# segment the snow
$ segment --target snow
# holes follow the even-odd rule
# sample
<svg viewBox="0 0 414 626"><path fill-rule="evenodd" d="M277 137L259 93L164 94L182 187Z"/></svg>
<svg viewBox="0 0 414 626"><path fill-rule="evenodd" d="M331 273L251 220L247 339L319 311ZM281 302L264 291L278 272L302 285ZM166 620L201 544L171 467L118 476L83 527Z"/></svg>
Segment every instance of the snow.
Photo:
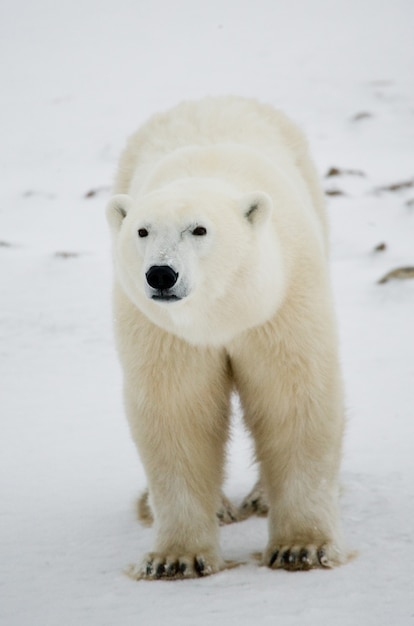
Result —
<svg viewBox="0 0 414 626"><path fill-rule="evenodd" d="M0 623L8 626L173 624L316 624L380 626L414 624L414 451L414 341L413 336L414 280L376 281L393 268L414 265L414 188L379 192L377 188L414 178L414 4L409 0L379 3L375 0L257 0L210 0L204 4L185 0L85 0L81 2L3 0L0 21L1 70L0 341L1 416ZM306 129L325 189L340 189L345 195L327 196L332 232L331 264L339 324L348 418L343 465L343 523L348 542L359 554L352 562L336 570L293 574L259 567L250 554L261 550L266 542L266 520L254 519L221 529L224 557L247 563L205 579L181 582L133 582L122 571L149 548L153 531L138 526L134 509L136 498L145 485L145 476L130 439L122 409L120 372L113 345L110 308L111 262L104 210L118 157L127 136L152 113L184 99L222 93L254 96L282 108ZM255 476L250 447L236 408L226 493L238 502L252 486ZM331 166L365 173L323 178ZM385 251L373 250L384 241Z"/></svg>

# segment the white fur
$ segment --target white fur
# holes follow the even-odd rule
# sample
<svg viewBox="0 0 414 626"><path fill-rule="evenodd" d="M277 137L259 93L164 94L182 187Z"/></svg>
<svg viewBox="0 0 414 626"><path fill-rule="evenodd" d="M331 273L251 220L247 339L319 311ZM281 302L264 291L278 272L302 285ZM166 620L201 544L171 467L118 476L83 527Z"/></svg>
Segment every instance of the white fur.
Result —
<svg viewBox="0 0 414 626"><path fill-rule="evenodd" d="M220 506L225 444L228 430L229 398L233 384L239 392L247 424L254 437L262 484L269 507L269 542L263 561L272 567L295 569L338 564L346 560L339 529L337 480L343 425L342 391L337 356L337 342L327 267L327 230L323 198L302 134L286 117L269 106L238 98L218 98L182 104L166 113L155 116L132 137L121 159L113 198L107 212L113 238L115 273L114 307L116 336L124 373L126 408L133 435L147 472L157 531L155 551L145 557L138 576L149 577L209 574L224 566L218 545L217 511ZM178 280L167 292L148 285L146 274L154 266L170 267ZM153 300L167 294L176 300Z"/></svg>

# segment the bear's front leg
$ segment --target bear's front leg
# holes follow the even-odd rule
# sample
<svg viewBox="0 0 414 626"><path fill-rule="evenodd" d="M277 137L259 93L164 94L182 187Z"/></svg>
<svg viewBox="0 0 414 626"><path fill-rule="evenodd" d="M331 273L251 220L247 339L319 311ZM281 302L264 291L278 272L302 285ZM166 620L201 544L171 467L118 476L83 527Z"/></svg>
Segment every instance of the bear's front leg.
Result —
<svg viewBox="0 0 414 626"><path fill-rule="evenodd" d="M125 395L127 412L132 432L147 474L156 531L155 546L130 573L133 577L147 579L195 577L208 575L220 570L223 565L219 544L217 511L220 503L225 447L228 430L230 383L227 362L223 351L196 348L158 329L147 328L140 338L132 372L125 368Z"/></svg>
<svg viewBox="0 0 414 626"><path fill-rule="evenodd" d="M338 500L338 475L343 427L342 391L335 350L329 342L306 340L301 331L306 325L305 321L292 335L288 329L263 333L253 331L245 336L242 343L233 345L232 364L247 423L254 437L257 458L260 463L261 479L269 505L269 541L263 556L263 563L272 568L282 568L290 570L304 570L316 567L327 568L343 563L346 559L340 528ZM250 355L256 352L255 366L251 367Z"/></svg>

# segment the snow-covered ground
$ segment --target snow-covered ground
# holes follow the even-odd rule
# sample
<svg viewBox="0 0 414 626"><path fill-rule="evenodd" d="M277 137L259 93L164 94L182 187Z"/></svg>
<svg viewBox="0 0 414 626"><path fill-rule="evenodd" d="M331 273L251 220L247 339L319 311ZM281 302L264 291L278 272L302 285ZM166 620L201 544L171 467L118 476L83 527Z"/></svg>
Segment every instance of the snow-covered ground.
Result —
<svg viewBox="0 0 414 626"><path fill-rule="evenodd" d="M410 0L256 0L85 0L81 1L3 0L0 9L1 86L0 145L0 384L1 388L0 623L5 626L178 624L182 625L241 624L404 626L414 623L414 279L376 282L394 267L414 266L414 185L391 191L379 188L414 179L414 3ZM266 520L254 519L221 529L224 556L247 564L205 579L182 582L134 582L123 574L123 568L140 557L151 543L152 530L139 527L133 505L146 480L131 441L122 409L120 372L113 346L110 307L111 264L104 210L118 157L127 136L153 112L187 98L223 93L255 96L285 110L306 129L325 189L344 192L327 196L332 229L332 271L339 321L348 416L343 468L343 524L349 544L360 552L356 560L337 570L295 574L259 568L250 554L266 544ZM236 412L226 491L237 502L255 481L249 443ZM360 172L325 177L331 167Z"/></svg>

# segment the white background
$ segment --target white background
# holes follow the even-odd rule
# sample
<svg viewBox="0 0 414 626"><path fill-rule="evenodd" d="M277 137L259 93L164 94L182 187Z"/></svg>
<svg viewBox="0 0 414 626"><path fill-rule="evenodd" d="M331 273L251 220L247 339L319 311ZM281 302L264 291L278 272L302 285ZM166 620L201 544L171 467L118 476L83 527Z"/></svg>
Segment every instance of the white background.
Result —
<svg viewBox="0 0 414 626"><path fill-rule="evenodd" d="M414 187L392 192L377 188L414 178L414 3L410 0L255 0L82 0L12 0L3 0L0 7L1 110L0 121L0 344L1 493L0 506L0 622L6 626L136 625L279 624L385 626L414 624L414 414L414 279L377 284L382 275L398 266L414 265ZM266 520L256 519L221 529L224 556L247 564L202 580L179 582L133 582L122 571L151 546L152 530L139 527L133 505L146 480L129 435L122 408L120 371L113 346L110 309L111 263L104 209L120 152L128 135L152 113L184 99L224 93L253 96L282 108L306 130L325 190L340 189L345 195L328 197L332 247L332 275L339 321L348 421L343 464L343 523L349 545L360 553L353 562L336 570L293 574L259 567L250 555L266 545ZM226 491L237 503L247 492L256 478L248 441L236 409ZM364 173L325 178L331 166ZM384 241L386 250L373 252Z"/></svg>

